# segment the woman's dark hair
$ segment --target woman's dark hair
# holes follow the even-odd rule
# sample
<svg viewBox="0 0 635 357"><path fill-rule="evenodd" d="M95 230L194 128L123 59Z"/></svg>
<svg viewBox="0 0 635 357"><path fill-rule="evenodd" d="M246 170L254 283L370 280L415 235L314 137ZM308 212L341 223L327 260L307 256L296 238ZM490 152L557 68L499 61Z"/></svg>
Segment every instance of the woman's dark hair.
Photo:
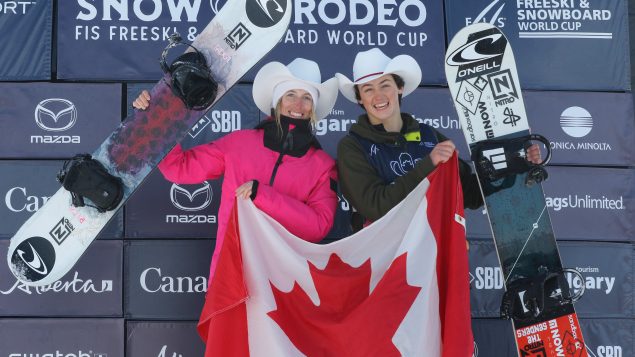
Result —
<svg viewBox="0 0 635 357"><path fill-rule="evenodd" d="M403 89L405 84L404 80L400 76L395 74L391 74L392 77L396 84L398 89ZM355 97L358 102L362 99L361 98L358 85L354 85L354 87ZM402 98L402 94L399 94L398 97L399 104L401 105ZM362 104L358 104L363 108L364 108Z"/></svg>

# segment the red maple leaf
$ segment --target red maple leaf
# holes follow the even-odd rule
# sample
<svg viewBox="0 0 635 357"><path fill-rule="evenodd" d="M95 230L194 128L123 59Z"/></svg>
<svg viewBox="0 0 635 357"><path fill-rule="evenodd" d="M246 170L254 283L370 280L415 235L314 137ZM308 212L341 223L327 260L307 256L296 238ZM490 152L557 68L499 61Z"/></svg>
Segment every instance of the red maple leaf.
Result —
<svg viewBox="0 0 635 357"><path fill-rule="evenodd" d="M320 305L316 306L296 282L289 293L284 293L271 284L277 309L267 313L282 329L297 349L308 356L400 356L399 352L392 342L392 338L422 288L408 285L406 278L406 252L393 262L370 295L371 265L369 259L356 269L345 263L336 255L332 253L324 270L319 270L309 262L310 272L320 299Z"/></svg>

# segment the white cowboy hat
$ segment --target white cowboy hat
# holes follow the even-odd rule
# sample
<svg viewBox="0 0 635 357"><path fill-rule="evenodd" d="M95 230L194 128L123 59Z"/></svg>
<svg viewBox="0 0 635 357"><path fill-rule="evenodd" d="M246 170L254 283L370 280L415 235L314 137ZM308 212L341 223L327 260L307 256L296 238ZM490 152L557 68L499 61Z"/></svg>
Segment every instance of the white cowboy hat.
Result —
<svg viewBox="0 0 635 357"><path fill-rule="evenodd" d="M368 82L387 74L395 74L400 76L404 81L404 87L402 96L406 96L415 90L419 86L422 76L421 70L414 58L408 55L399 55L391 59L378 48L374 48L369 50L358 53L355 58L353 66L353 76L354 80L352 81L342 74L338 73L335 75L339 82L339 88L342 94L350 101L357 103L357 99L355 97L354 86Z"/></svg>
<svg viewBox="0 0 635 357"><path fill-rule="evenodd" d="M338 86L336 78L332 78L322 83L320 71L318 64L313 61L301 58L296 58L286 66L279 62L271 62L263 66L256 75L254 80L252 93L255 103L262 112L269 114L277 101L284 92L275 89L279 85L283 85L279 88L296 89L303 89L308 91L311 95L313 99L315 112L318 119L326 117L335 104L338 93Z"/></svg>

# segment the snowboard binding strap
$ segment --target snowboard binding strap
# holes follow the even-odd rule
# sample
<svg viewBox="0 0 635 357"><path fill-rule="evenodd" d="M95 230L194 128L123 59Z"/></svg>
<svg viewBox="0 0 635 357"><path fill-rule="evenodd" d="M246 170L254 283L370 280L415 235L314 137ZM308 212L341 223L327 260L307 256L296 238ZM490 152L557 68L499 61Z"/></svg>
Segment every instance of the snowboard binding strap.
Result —
<svg viewBox="0 0 635 357"><path fill-rule="evenodd" d="M218 90L218 84L214 79L205 57L197 48L190 44L183 42L179 34L175 33L170 36L169 42L163 51L160 60L160 64L164 73L169 74L172 83L168 83L174 95L180 98L188 109L195 110L202 110L211 106L216 98ZM188 51L176 58L171 65L167 65L166 58L170 49L181 44L191 47L192 51Z"/></svg>
<svg viewBox="0 0 635 357"><path fill-rule="evenodd" d="M111 175L100 162L92 158L90 154L78 154L71 159L66 161L57 175L57 179L71 194L73 206L80 207L87 206L95 208L100 212L104 212L112 210L116 208L122 200L124 192L122 180L118 177ZM88 198L93 204L86 204L83 198Z"/></svg>
<svg viewBox="0 0 635 357"><path fill-rule="evenodd" d="M495 139L482 141L477 143L471 148L472 154L472 159L476 164L478 175L489 183L518 174L527 173L525 181L526 185L531 186L536 183L539 183L547 179L548 175L544 167L551 160L551 149L549 141L543 136L536 134L532 134L524 136L510 139ZM532 141L538 141L544 144L547 149L547 156L540 164L533 164L526 159L526 149L530 146Z"/></svg>
<svg viewBox="0 0 635 357"><path fill-rule="evenodd" d="M512 318L517 321L527 321L539 318L544 311L556 309L560 307L570 305L579 300L584 293L584 283L575 294L571 294L568 283L566 273L572 274L584 281L582 276L576 269L564 269L558 272L542 274L533 278L522 278L515 280L508 285L503 297L500 310L500 314L502 318L508 319Z"/></svg>

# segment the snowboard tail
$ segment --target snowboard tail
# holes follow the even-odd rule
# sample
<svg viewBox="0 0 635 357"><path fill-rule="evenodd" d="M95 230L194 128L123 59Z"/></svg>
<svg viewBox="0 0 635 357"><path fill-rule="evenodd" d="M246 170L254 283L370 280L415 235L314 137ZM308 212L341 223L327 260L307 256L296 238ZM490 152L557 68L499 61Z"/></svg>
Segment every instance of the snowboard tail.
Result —
<svg viewBox="0 0 635 357"><path fill-rule="evenodd" d="M448 46L445 67L447 81L476 170L505 283L506 290L501 307L501 316L512 320L518 356L588 356L575 310L574 303L582 293L571 293L565 276L575 272L563 269L541 183L547 176L543 166L548 162L550 155L539 166L527 162L525 149L533 142L540 141L550 150L548 140L531 134L516 70L515 60L507 39L499 29L487 23L478 23L466 27L457 33Z"/></svg>
<svg viewBox="0 0 635 357"><path fill-rule="evenodd" d="M99 233L147 176L173 147L228 90L278 43L290 23L292 4L291 0L274 0L275 6L265 6L258 0L229 0L192 43L205 57L213 78L218 86L215 100L208 108L201 110L188 109L182 100L172 93L169 75L165 75L151 90L152 102L145 111L136 111L123 122L92 154L112 175L121 179L123 184L123 198L115 209L100 214L94 207L73 207L71 193L61 188L36 212L26 221L11 239L7 258L10 269L17 279L29 286L41 286L50 284L60 279L72 268Z"/></svg>

